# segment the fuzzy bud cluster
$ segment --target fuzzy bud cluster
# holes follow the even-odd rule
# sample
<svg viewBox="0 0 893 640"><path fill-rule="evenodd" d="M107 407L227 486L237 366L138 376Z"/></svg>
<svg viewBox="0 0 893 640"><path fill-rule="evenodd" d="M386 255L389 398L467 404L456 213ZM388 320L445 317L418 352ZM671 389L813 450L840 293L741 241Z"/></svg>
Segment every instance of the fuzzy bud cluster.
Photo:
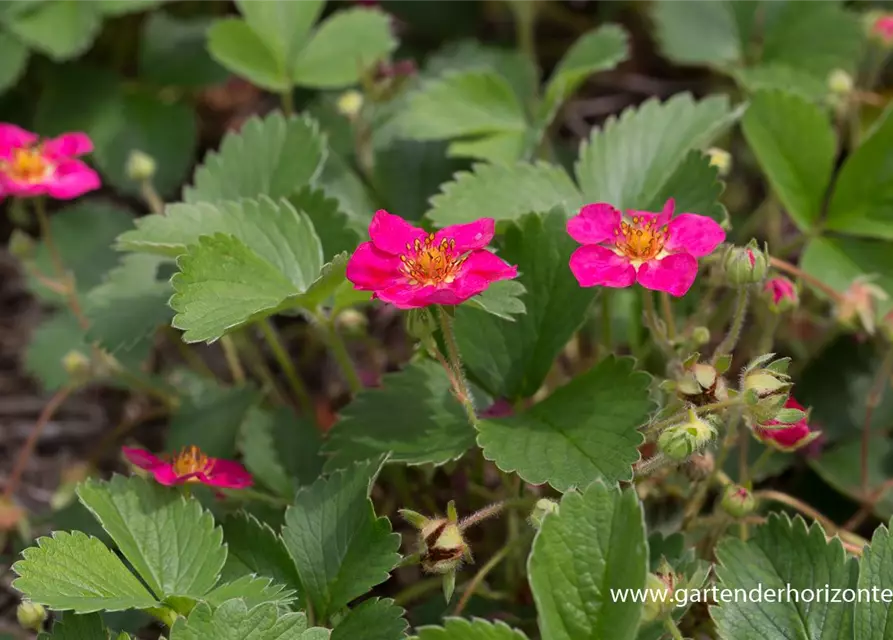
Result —
<svg viewBox="0 0 893 640"><path fill-rule="evenodd" d="M683 362L682 372L675 381L664 387L676 392L680 399L690 404L701 406L725 400L728 398L727 383L721 374L725 372L719 364L715 365L699 362L699 354L695 353Z"/></svg>
<svg viewBox="0 0 893 640"><path fill-rule="evenodd" d="M658 438L658 448L669 458L675 460L684 460L693 454L702 450L716 438L718 417L713 416L699 417L693 410L689 410L688 417L685 421L671 426L664 430Z"/></svg>
<svg viewBox="0 0 893 640"><path fill-rule="evenodd" d="M778 419L788 399L793 385L787 372L790 362L790 358L781 358L773 360L775 354L769 353L760 356L751 361L745 368L741 375L741 391L750 417L757 423Z"/></svg>
<svg viewBox="0 0 893 640"><path fill-rule="evenodd" d="M723 264L727 282L734 286L744 286L757 283L762 283L766 276L768 269L768 252L766 248L760 249L756 240L752 240L744 247L731 247L727 252Z"/></svg>

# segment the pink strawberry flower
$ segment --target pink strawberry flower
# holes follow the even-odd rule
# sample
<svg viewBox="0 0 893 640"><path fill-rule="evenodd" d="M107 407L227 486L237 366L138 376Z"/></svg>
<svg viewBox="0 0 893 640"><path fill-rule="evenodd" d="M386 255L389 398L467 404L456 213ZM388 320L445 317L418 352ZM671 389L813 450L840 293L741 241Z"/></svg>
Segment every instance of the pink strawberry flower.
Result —
<svg viewBox="0 0 893 640"><path fill-rule="evenodd" d="M795 286L793 282L785 277L778 276L768 279L764 285L764 295L773 311L781 312L796 308L799 303L799 297Z"/></svg>
<svg viewBox="0 0 893 640"><path fill-rule="evenodd" d="M757 439L767 445L784 452L791 452L799 449L809 444L821 435L821 432L811 430L806 417L794 423L785 424L775 420L770 420L762 424L755 425L753 432ZM804 407L793 397L789 397L785 404L785 408L790 408L805 411Z"/></svg>
<svg viewBox="0 0 893 640"><path fill-rule="evenodd" d="M412 226L401 218L380 210L374 216L369 228L371 241L362 243L350 258L347 267L347 277L357 290L374 291L373 296L402 309L418 308L430 305L456 305L484 291L492 282L516 277L517 269L485 249L494 235L495 220L487 218L466 224L450 226L431 234Z"/></svg>
<svg viewBox="0 0 893 640"><path fill-rule="evenodd" d="M40 141L37 135L11 124L1 123L0 128L0 200L6 196L25 197L48 195L53 198L65 200L72 199L100 187L100 179L97 173L76 157L93 151L93 143L85 133L68 133L52 139Z"/></svg>
<svg viewBox="0 0 893 640"><path fill-rule="evenodd" d="M569 235L584 246L574 252L570 260L570 269L582 287L601 286L619 288L627 287L636 282L648 289L668 292L675 296L683 296L694 282L698 269L698 258L708 255L725 239L725 232L720 225L708 217L690 213L673 216L674 200L669 199L660 213L628 211L625 219L618 209L607 203L585 205L566 225Z"/></svg>
<svg viewBox="0 0 893 640"><path fill-rule="evenodd" d="M197 446L189 446L168 460L162 459L143 449L123 447L122 451L129 461L136 466L150 472L158 483L169 486L191 483L198 483L219 488L241 489L251 486L254 482L251 474L240 464L232 460L212 458L206 455Z"/></svg>
<svg viewBox="0 0 893 640"><path fill-rule="evenodd" d="M873 34L880 37L883 42L888 43L893 42L893 15L888 14L884 14L877 17L874 22L871 29Z"/></svg>

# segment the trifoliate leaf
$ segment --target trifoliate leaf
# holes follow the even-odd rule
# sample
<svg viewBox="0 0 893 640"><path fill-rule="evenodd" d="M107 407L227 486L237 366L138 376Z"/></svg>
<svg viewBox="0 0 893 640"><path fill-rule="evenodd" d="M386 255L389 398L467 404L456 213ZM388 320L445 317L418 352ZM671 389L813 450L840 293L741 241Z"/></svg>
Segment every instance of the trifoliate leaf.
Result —
<svg viewBox="0 0 893 640"><path fill-rule="evenodd" d="M809 230L818 218L831 175L836 153L835 135L825 112L817 106L796 95L777 92L758 92L752 99L742 123L743 132L773 188L789 214L802 230Z"/></svg>
<svg viewBox="0 0 893 640"><path fill-rule="evenodd" d="M543 163L531 164L520 163L510 166L476 164L470 172L459 172L454 181L443 185L441 193L431 198L431 207L426 216L439 227L470 222L486 217L502 220L514 220L527 213L545 211L557 206L563 206L569 210L576 208L581 202L580 194L567 174L559 167Z"/></svg>
<svg viewBox="0 0 893 640"><path fill-rule="evenodd" d="M845 233L888 240L893 239L893 171L887 163L887 153L893 143L893 108L888 108L875 125L869 135L846 161L837 179L831 199L826 222L827 228Z"/></svg>
<svg viewBox="0 0 893 640"><path fill-rule="evenodd" d="M272 578L275 583L284 585L297 593L296 600L303 600L300 581L293 561L284 546L282 539L266 524L243 512L228 516L222 523L228 554L221 580L234 581L243 576L254 575Z"/></svg>
<svg viewBox="0 0 893 640"><path fill-rule="evenodd" d="M293 82L300 86L322 89L333 89L353 85L372 64L387 57L396 48L397 43L392 33L390 16L380 11L361 8L354 8L337 12L322 22L312 35L304 48L298 53L291 70Z"/></svg>
<svg viewBox="0 0 893 640"><path fill-rule="evenodd" d="M258 2L251 0L237 0L237 6L245 21L253 31L263 38L265 44L274 55L283 69L289 69L302 48L306 43L312 27L324 9L325 0L310 0L299 2Z"/></svg>
<svg viewBox="0 0 893 640"><path fill-rule="evenodd" d="M359 245L360 237L355 230L348 216L341 209L337 199L327 196L324 190L312 188L308 186L288 199L297 211L304 213L310 219L323 247L324 260L330 260L339 253L345 252L351 252Z"/></svg>
<svg viewBox="0 0 893 640"><path fill-rule="evenodd" d="M579 245L568 236L566 230L566 216L559 210L548 214L527 216L508 228L499 255L510 264L518 265L520 282L527 290L519 299L525 306L527 313L505 320L467 305L458 307L455 318L455 331L466 366L483 388L493 396L513 399L535 395L552 366L555 358L582 323L595 294L595 289L582 289L567 266L571 254Z"/></svg>
<svg viewBox="0 0 893 640"><path fill-rule="evenodd" d="M210 202L243 198L256 198L262 195L275 199L292 195L317 177L326 159L326 149L324 139L315 122L307 117L294 116L287 118L277 111L261 119L253 116L236 132L230 132L224 138L218 151L207 154L202 165L196 170L193 185L184 189L184 199L187 203Z"/></svg>
<svg viewBox="0 0 893 640"><path fill-rule="evenodd" d="M214 587L227 556L222 530L214 525L214 517L195 500L186 500L181 494L138 477L115 476L108 482L89 480L78 487L77 493L82 503L93 513L149 587L160 598L179 596L200 598Z"/></svg>
<svg viewBox="0 0 893 640"><path fill-rule="evenodd" d="M680 213L686 212L707 216L720 223L725 222L729 215L720 200L724 185L718 178L718 169L711 165L708 157L698 150L692 150L685 158L646 209L650 211L660 211L669 198L675 198L675 212Z"/></svg>
<svg viewBox="0 0 893 640"><path fill-rule="evenodd" d="M40 633L37 640L108 640L109 632L103 623L102 617L97 613L78 615L69 613L58 619L53 624L51 633Z"/></svg>
<svg viewBox="0 0 893 640"><path fill-rule="evenodd" d="M99 33L102 23L102 19L97 6L89 2L85 3L72 0L53 0L35 4L33 10L15 13L4 21L4 27L25 43L56 61L64 61L78 56L87 50Z"/></svg>
<svg viewBox="0 0 893 640"><path fill-rule="evenodd" d="M714 570L723 588L749 590L760 587L764 593L770 590L786 593L790 590L842 589L855 587L855 574L838 538L827 540L820 525L816 522L809 528L799 515L792 520L785 515L771 514L767 523L755 529L747 543L729 535L718 546L716 552L719 563ZM739 640L761 640L768 637L784 637L821 640L842 640L852 638L853 605L844 601L830 602L831 598L816 599L807 606L790 598L737 599L711 607L711 613L721 635Z"/></svg>
<svg viewBox="0 0 893 640"><path fill-rule="evenodd" d="M321 443L320 434L312 422L297 416L292 410L285 408L269 411L254 407L249 410L241 427L240 441L246 467L259 480L280 495L288 499L293 497L297 487L312 484L321 473L324 460L319 454Z"/></svg>
<svg viewBox="0 0 893 640"><path fill-rule="evenodd" d="M282 585L274 583L270 577L257 577L246 575L231 582L226 582L217 586L203 597L203 600L214 606L219 606L229 600L238 598L244 601L250 609L264 603L273 603L281 607L287 605L294 600L294 591L288 590Z"/></svg>
<svg viewBox="0 0 893 640"><path fill-rule="evenodd" d="M529 410L512 417L480 421L478 441L486 458L492 460L505 472L516 472L530 484L548 483L562 492L573 486L583 486L594 478L602 477L610 481L632 479L632 464L639 459L638 447L643 440L636 428L646 421L652 406L648 391L649 375L634 371L632 359L608 357L584 374L578 376Z"/></svg>
<svg viewBox="0 0 893 640"><path fill-rule="evenodd" d="M401 607L395 605L393 600L373 598L365 601L350 610L344 618L335 628L332 633L332 640L352 640L360 638L364 640L401 640L405 638L408 624L403 617L404 611Z"/></svg>
<svg viewBox="0 0 893 640"><path fill-rule="evenodd" d="M575 168L578 181L587 202L607 202L621 209L640 209L652 202L691 150L705 147L732 121L726 96L713 96L696 103L689 94L680 94L663 103L651 99L638 108L627 109L617 118L611 117L603 127L594 131L590 138L581 145L579 159Z"/></svg>
<svg viewBox="0 0 893 640"><path fill-rule="evenodd" d="M62 611L72 610L79 613L151 608L158 605L155 598L125 566L118 557L97 539L75 531L70 533L56 531L52 537L38 538L36 547L30 547L23 552L23 559L13 565L13 569L19 577L13 582L13 586L34 602Z"/></svg>
<svg viewBox="0 0 893 640"><path fill-rule="evenodd" d="M614 25L605 25L582 35L574 43L555 68L546 86L544 100L541 109L542 114L553 114L558 106L574 94L587 77L595 73L613 68L628 56L627 34L621 27Z"/></svg>
<svg viewBox="0 0 893 640"><path fill-rule="evenodd" d="M328 470L350 467L351 463L390 453L389 461L407 464L442 464L462 456L475 443L475 433L458 401L452 392L450 383L442 366L430 360L425 360L410 365L400 372L385 375L380 387L362 390L340 413L340 418L329 433L323 450L332 456L326 464ZM395 406L401 407L399 412L394 411Z"/></svg>
<svg viewBox="0 0 893 640"><path fill-rule="evenodd" d="M652 14L655 24L655 35L662 52L667 58L679 64L704 65L710 66L735 64L742 58L743 47L747 44L742 35L732 2L722 1L703 3L690 0L679 0L672 2L654 3Z"/></svg>
<svg viewBox="0 0 893 640"><path fill-rule="evenodd" d="M227 69L240 76L247 78L256 86L275 92L290 91L291 83L286 70L266 44L263 37L254 31L245 21L235 18L226 18L214 22L208 32L207 49L214 60ZM289 3L299 5L305 3Z"/></svg>
<svg viewBox="0 0 893 640"><path fill-rule="evenodd" d="M512 321L515 315L526 313L526 308L521 298L526 291L523 284L515 280L505 280L492 283L483 293L468 300L466 304L473 307L478 308L497 317Z"/></svg>
<svg viewBox="0 0 893 640"><path fill-rule="evenodd" d="M314 612L321 618L327 617L387 578L399 560L400 535L391 532L389 519L376 516L368 493L382 463L380 459L355 465L316 482L298 492L294 505L287 510L282 534L286 547L295 562L306 594L312 603Z"/></svg>
<svg viewBox="0 0 893 640"><path fill-rule="evenodd" d="M418 634L412 637L412 640L527 640L527 636L520 631L512 628L500 621L493 622L480 619L447 618L442 627L426 626L418 629Z"/></svg>
<svg viewBox="0 0 893 640"><path fill-rule="evenodd" d="M865 547L859 562L859 576L857 586L859 590L865 589L870 592L879 588L887 589L893 579L893 543L890 536L889 526L882 525L875 530L870 545ZM893 638L893 614L890 603L881 598L875 598L856 602L855 607L853 637L886 640Z"/></svg>
<svg viewBox="0 0 893 640"><path fill-rule="evenodd" d="M597 480L582 493L572 492L562 498L558 512L545 519L535 539L528 563L528 573L538 612L539 627L544 637L554 640L576 640L584 638L595 640L635 640L642 603L629 600L625 602L611 596L614 590L641 589L645 583L648 561L642 509L633 488L622 492Z"/></svg>
<svg viewBox="0 0 893 640"><path fill-rule="evenodd" d="M273 640L328 640L331 631L317 627L308 628L306 616L302 613L287 613L279 616L277 605L271 604L262 604L250 609L243 600L235 599L223 603L212 612L207 604L201 603L191 612L188 618L178 618L171 630L170 640Z"/></svg>

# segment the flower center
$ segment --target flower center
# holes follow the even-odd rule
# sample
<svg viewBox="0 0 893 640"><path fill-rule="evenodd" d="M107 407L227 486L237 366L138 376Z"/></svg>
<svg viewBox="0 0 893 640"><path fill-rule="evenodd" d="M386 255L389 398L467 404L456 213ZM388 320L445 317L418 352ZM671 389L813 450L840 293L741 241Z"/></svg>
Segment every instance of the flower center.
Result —
<svg viewBox="0 0 893 640"><path fill-rule="evenodd" d="M667 224L659 228L655 225L655 218L649 219L647 223L639 216L634 216L631 223L622 221L620 226L614 230L615 244L619 254L627 257L631 260L643 262L651 260L658 256L662 250L667 239Z"/></svg>
<svg viewBox="0 0 893 640"><path fill-rule="evenodd" d="M174 457L172 464L173 471L180 477L201 472L208 474L212 469L214 465L214 460L206 455L197 446L193 445L188 447L184 447L182 451ZM195 478L191 478L190 481L199 481Z"/></svg>
<svg viewBox="0 0 893 640"><path fill-rule="evenodd" d="M45 178L52 170L52 165L47 161L38 148L17 148L12 150L12 156L10 160L0 162L0 170L7 174L17 181L31 183L38 182Z"/></svg>
<svg viewBox="0 0 893 640"><path fill-rule="evenodd" d="M402 273L407 276L410 284L423 286L448 284L454 281L462 264L467 259L467 255L457 255L455 249L455 240L444 238L439 244L434 244L435 234L430 234L422 240L417 238L413 244L406 243L406 253L400 255Z"/></svg>

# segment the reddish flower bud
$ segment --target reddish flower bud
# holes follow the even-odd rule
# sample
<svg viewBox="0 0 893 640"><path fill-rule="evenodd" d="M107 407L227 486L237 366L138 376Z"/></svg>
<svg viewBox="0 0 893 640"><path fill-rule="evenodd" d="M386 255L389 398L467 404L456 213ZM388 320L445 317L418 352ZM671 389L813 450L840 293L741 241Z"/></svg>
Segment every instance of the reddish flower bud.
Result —
<svg viewBox="0 0 893 640"><path fill-rule="evenodd" d="M793 282L787 278L778 276L771 278L766 282L763 288L764 297L768 302L771 309L778 314L796 308L799 304L799 297L795 286Z"/></svg>
<svg viewBox="0 0 893 640"><path fill-rule="evenodd" d="M794 451L806 446L820 436L821 432L810 430L806 416L792 423L784 423L775 419L754 425L753 432L756 438L765 444L781 451L788 452ZM805 411L804 407L793 397L789 397L784 408Z"/></svg>

